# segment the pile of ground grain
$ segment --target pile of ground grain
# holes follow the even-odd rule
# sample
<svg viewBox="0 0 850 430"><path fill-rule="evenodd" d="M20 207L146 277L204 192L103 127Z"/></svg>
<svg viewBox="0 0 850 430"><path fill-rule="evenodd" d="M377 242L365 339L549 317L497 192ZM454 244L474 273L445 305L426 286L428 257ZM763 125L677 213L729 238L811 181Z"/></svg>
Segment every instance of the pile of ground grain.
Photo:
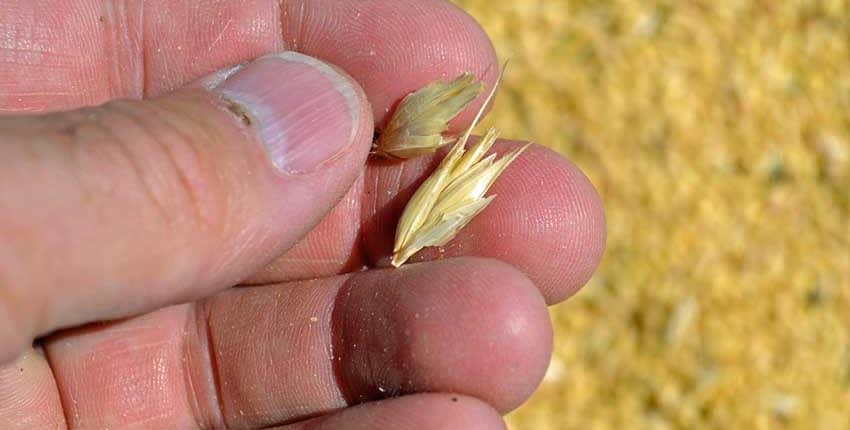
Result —
<svg viewBox="0 0 850 430"><path fill-rule="evenodd" d="M584 291L551 312L557 332L554 359L538 394L509 418L513 429L850 429L850 122L850 4L846 1L632 0L536 0L522 1L458 0L489 32L501 56L512 60L505 87L489 120L511 137L531 138L559 150L585 170L604 198L609 226L608 251L598 274Z"/></svg>

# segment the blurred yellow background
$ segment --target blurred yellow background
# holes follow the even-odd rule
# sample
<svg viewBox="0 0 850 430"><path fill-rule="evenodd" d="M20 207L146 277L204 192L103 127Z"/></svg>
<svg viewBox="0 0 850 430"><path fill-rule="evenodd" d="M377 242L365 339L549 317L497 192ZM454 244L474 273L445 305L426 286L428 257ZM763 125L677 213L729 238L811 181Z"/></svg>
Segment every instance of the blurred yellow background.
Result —
<svg viewBox="0 0 850 430"><path fill-rule="evenodd" d="M599 272L584 291L552 311L557 337L552 364L537 395L509 418L513 430L584 429L850 429L850 27L849 1L627 0L457 0L488 30L502 58L512 59L506 83L489 123L495 123L511 137L530 138L558 149L580 166L602 193L609 221L608 251Z"/></svg>

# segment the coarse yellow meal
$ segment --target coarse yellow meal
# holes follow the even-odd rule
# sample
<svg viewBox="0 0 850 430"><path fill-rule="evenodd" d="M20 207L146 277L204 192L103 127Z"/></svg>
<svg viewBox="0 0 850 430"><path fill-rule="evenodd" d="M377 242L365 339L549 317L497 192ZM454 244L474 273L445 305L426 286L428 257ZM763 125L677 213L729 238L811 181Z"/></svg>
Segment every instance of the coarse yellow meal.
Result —
<svg viewBox="0 0 850 430"><path fill-rule="evenodd" d="M850 3L846 0L787 1L553 0L523 1L453 0L482 25L500 57L510 57L513 64L498 93L506 102L496 104L481 125L498 124L506 138L531 139L564 155L587 175L600 194L607 220L607 247L603 261L589 284L569 300L550 309L555 336L552 364L531 400L508 416L510 430L707 429L802 430L850 430L850 186Z"/></svg>

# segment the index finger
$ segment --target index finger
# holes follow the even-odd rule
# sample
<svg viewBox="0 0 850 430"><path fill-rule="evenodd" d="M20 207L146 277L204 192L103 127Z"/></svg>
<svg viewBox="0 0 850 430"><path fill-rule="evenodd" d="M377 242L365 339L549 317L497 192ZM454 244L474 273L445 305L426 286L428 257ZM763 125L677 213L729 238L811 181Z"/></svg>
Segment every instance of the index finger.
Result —
<svg viewBox="0 0 850 430"><path fill-rule="evenodd" d="M0 0L0 27L16 32L14 46L0 45L0 58L9 58L11 64L0 69L0 112L53 111L99 104L116 98L141 98L164 94L217 70L283 49L295 50L339 66L360 83L372 105L376 120L380 125L399 98L435 79L453 77L461 72L470 72L492 85L496 76L496 57L490 41L479 25L459 8L444 0L247 0L236 2L213 0L152 0L141 2L115 2L96 0ZM478 106L471 106L458 118L457 125L467 124Z"/></svg>

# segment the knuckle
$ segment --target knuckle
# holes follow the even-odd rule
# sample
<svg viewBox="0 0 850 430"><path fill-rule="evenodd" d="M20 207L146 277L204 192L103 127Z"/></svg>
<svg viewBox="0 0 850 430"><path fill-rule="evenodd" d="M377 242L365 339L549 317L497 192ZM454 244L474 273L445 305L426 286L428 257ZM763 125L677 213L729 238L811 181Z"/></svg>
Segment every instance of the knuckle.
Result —
<svg viewBox="0 0 850 430"><path fill-rule="evenodd" d="M223 228L232 199L229 195L228 182L216 165L215 151L210 150L218 139L215 132L201 124L183 109L149 103L125 102L112 102L101 109L102 114L94 121L95 133L105 135L111 155L121 168L116 174L123 180L130 182L129 186L143 201L142 205L157 213L165 224L183 229L187 226L206 231ZM76 132L77 139L87 139L90 133ZM88 143L83 141L79 147L85 147Z"/></svg>

